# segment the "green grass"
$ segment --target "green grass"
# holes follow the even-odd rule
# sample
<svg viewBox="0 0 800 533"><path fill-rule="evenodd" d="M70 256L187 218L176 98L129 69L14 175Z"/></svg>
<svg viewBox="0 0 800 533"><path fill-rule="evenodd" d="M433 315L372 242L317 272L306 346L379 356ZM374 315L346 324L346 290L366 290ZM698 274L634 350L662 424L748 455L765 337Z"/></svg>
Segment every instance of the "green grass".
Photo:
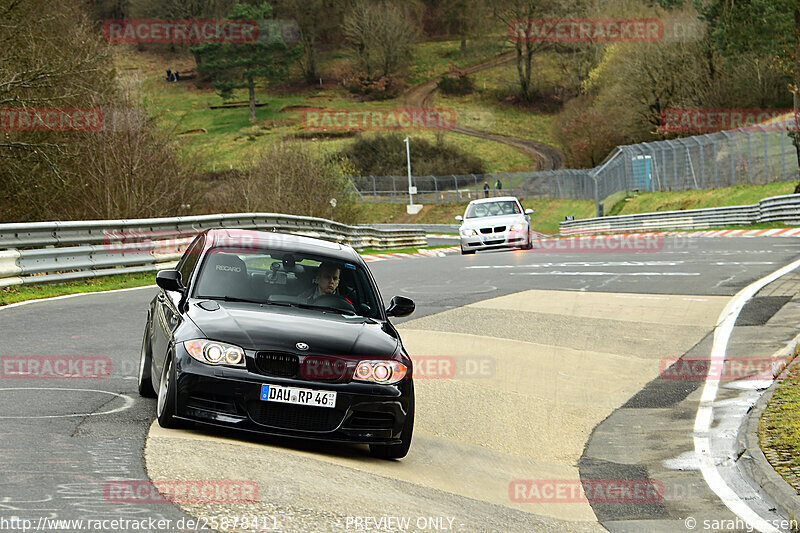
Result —
<svg viewBox="0 0 800 533"><path fill-rule="evenodd" d="M168 83L163 79L161 63L147 54L130 52L119 56L117 62L121 69L135 71L140 81L147 108L160 123L176 133L205 129L205 132L190 133L179 136L186 154L201 159L206 169L240 168L263 146L304 130L301 111L286 109L295 106L323 107L333 109L374 110L395 108L402 104L398 101L360 102L341 88L312 91L301 94L281 95L262 90L257 91L257 102L268 104L256 109L256 123L250 123L248 108L222 109L210 109L209 106L224 103L214 89L198 89L193 80L179 83ZM528 170L531 164L530 158L510 147L495 142L445 131L443 135L446 141L459 146L482 159L488 172ZM306 142L314 142L321 150L329 153L336 152L355 141L353 138L325 138L321 136ZM404 132L416 137L433 140L437 132L430 130L411 130ZM453 42L425 43L441 50L458 43ZM234 91L233 101L247 100L246 90ZM189 69L193 65L177 63L176 68ZM330 54L337 61L342 61L342 55Z"/></svg>
<svg viewBox="0 0 800 533"><path fill-rule="evenodd" d="M724 189L689 191L645 193L626 201L624 192L611 195L603 201L606 208L620 215L673 210L754 204L767 197L793 193L795 182L787 182L755 186L740 186ZM426 204L419 215L407 215L404 203L392 203L364 202L360 204L362 224L383 223L402 223L455 224L454 216L463 214L468 201L460 202ZM535 230L548 234L559 233L559 223L568 215L573 215L577 219L595 217L594 201L587 200L552 199L522 200L523 207L536 209L532 219ZM790 228L795 226L778 223L764 223L744 226L728 226L708 229L749 229Z"/></svg>
<svg viewBox="0 0 800 533"><path fill-rule="evenodd" d="M446 143L454 145L465 151L478 157L483 161L486 172L513 172L529 170L532 163L530 158L512 147L495 142L453 132L445 131L439 132ZM353 139L341 138L339 139L320 139L307 142L313 142L321 149L329 153L340 152L344 147L353 142ZM437 132L430 130L416 130L402 133L409 136L413 170L414 143L415 139L424 139L432 142L436 141ZM382 132L368 132L363 135L374 135Z"/></svg>
<svg viewBox="0 0 800 533"><path fill-rule="evenodd" d="M800 466L800 365L790 365L781 384L775 391L767 407L762 415L758 432L760 445L773 467L782 475L791 474L788 469Z"/></svg>
<svg viewBox="0 0 800 533"><path fill-rule="evenodd" d="M359 251L359 254L364 255L384 254L391 253L397 253L414 254L421 250L434 250L448 248L453 245L439 245L437 246L411 247L405 248L388 250L382 249L366 249Z"/></svg>
<svg viewBox="0 0 800 533"><path fill-rule="evenodd" d="M505 44L501 39L489 37L481 40L468 40L466 54L461 55L460 40L440 41L429 41L416 45L412 54L411 63L406 81L410 85L418 84L449 71L451 63L456 64L459 68L482 62L507 50Z"/></svg>
<svg viewBox="0 0 800 533"><path fill-rule="evenodd" d="M405 204L399 203L362 203L362 213L361 222L365 224L388 223L452 224L458 224L454 217L458 215L463 215L468 202L463 202L425 204L419 215L407 215ZM547 234L553 234L558 232L558 223L568 215L573 215L577 218L585 218L594 215L594 205L592 201L561 199L536 199L521 201L524 208L532 208L535 212L531 216L534 230Z"/></svg>
<svg viewBox="0 0 800 533"><path fill-rule="evenodd" d="M109 290L154 285L156 272L124 274L79 280L62 283L30 285L24 285L0 288L0 306L18 302L81 293L105 291Z"/></svg>
<svg viewBox="0 0 800 533"><path fill-rule="evenodd" d="M727 188L684 191L642 193L628 201L624 201L622 206L614 209L618 215L634 214L652 212L680 210L755 204L763 198L788 194L793 194L796 182L778 182L764 185L752 186L738 186ZM613 206L606 203L605 208L609 209Z"/></svg>

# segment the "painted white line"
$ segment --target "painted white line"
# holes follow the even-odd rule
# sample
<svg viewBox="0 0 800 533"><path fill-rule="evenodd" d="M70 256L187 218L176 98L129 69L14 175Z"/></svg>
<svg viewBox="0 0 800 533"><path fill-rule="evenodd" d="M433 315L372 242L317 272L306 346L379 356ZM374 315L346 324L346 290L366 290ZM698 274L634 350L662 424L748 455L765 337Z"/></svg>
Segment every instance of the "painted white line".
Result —
<svg viewBox="0 0 800 533"><path fill-rule="evenodd" d="M105 394L124 399L124 405L114 409L106 411L87 413L82 413L63 415L42 415L38 416L34 415L16 416L0 416L0 419L39 419L96 416L112 414L126 410L133 406L134 400L129 396L101 390L88 389L52 388L34 387L22 387L18 388L0 388L0 391L39 390L37 391L63 391L86 392Z"/></svg>
<svg viewBox="0 0 800 533"><path fill-rule="evenodd" d="M157 285L147 285L145 286L109 290L79 293L65 295L53 297L28 300L10 304L4 306L0 306L0 311L34 303L44 302L72 298L82 296L98 294L104 294L118 292L123 292L136 290L157 288Z"/></svg>
<svg viewBox="0 0 800 533"><path fill-rule="evenodd" d="M556 271L552 272L511 272L510 275L537 275L544 276L555 275L578 276L698 276L702 273L689 272L685 273L681 272L605 272L598 271L580 272L569 272Z"/></svg>
<svg viewBox="0 0 800 533"><path fill-rule="evenodd" d="M752 510L725 482L718 470L711 455L709 433L713 419L713 405L717 395L728 342L737 318L746 302L756 294L763 287L800 266L800 259L754 282L743 289L732 298L721 312L715 329L711 357L710 370L704 385L694 427L694 441L695 451L700 463L700 469L706 482L711 489L731 511L761 533L781 533L775 527Z"/></svg>

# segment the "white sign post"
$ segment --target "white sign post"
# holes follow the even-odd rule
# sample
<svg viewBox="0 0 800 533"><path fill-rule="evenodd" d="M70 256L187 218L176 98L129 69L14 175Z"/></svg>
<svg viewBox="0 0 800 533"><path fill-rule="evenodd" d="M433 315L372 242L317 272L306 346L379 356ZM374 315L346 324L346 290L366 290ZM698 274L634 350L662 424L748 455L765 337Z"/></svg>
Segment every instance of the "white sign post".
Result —
<svg viewBox="0 0 800 533"><path fill-rule="evenodd" d="M415 206L413 202L413 195L417 193L417 188L412 185L411 165L410 152L410 142L408 136L403 140L406 143L407 153L408 181L409 203L407 207L407 214L416 214L420 212L422 208L422 205Z"/></svg>

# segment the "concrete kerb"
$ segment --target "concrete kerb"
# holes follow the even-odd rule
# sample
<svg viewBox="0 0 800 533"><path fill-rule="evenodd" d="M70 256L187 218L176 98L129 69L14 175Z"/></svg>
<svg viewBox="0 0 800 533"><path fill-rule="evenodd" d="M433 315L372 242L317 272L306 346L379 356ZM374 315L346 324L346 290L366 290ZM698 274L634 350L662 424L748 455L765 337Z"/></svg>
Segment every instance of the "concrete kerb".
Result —
<svg viewBox="0 0 800 533"><path fill-rule="evenodd" d="M737 437L737 463L747 476L756 483L782 508L788 513L790 520L800 520L800 495L771 465L764 454L759 443L758 430L761 418L776 389L783 383L776 380L762 395L750 411L740 427ZM797 363L800 334L778 353L784 356L792 355L792 360L787 364L786 368ZM784 367L775 377L786 371Z"/></svg>

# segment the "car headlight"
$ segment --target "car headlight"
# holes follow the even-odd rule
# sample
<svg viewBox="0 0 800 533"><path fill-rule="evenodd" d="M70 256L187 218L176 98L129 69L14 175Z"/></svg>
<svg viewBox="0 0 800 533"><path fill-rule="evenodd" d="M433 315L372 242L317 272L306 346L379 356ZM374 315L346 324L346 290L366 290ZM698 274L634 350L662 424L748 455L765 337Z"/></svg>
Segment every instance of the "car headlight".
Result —
<svg viewBox="0 0 800 533"><path fill-rule="evenodd" d="M206 364L218 365L245 366L244 350L238 346L206 339L196 339L183 342L184 346L191 357Z"/></svg>
<svg viewBox="0 0 800 533"><path fill-rule="evenodd" d="M477 232L473 229L462 229L461 232L462 236L467 237L473 236L477 235Z"/></svg>
<svg viewBox="0 0 800 533"><path fill-rule="evenodd" d="M510 228L511 231L521 231L525 229L525 224L519 223L515 224L513 224Z"/></svg>
<svg viewBox="0 0 800 533"><path fill-rule="evenodd" d="M360 361L356 367L353 379L359 381L365 381L383 384L392 384L398 382L404 378L407 372L407 367L404 365L395 361L379 360L367 360Z"/></svg>

